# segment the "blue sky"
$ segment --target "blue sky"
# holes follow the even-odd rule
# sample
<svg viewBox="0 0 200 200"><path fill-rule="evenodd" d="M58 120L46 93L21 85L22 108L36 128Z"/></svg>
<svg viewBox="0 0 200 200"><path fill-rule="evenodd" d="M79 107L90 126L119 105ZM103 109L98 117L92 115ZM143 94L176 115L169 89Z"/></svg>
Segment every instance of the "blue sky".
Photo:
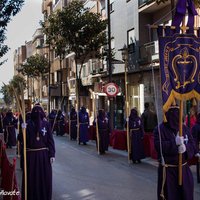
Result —
<svg viewBox="0 0 200 200"><path fill-rule="evenodd" d="M12 78L14 74L13 54L14 50L21 46L25 44L25 41L29 41L32 40L32 36L34 33L36 29L40 27L39 22L41 20L43 20L43 16L41 8L42 8L42 0L25 0L25 3L21 10L12 20L8 25L6 34L7 38L7 40L3 43L10 47L10 48L9 52L0 60L8 59L8 61L2 65L0 67L0 88L2 87L2 83L3 81L6 85ZM0 92L0 98L2 98L2 94Z"/></svg>

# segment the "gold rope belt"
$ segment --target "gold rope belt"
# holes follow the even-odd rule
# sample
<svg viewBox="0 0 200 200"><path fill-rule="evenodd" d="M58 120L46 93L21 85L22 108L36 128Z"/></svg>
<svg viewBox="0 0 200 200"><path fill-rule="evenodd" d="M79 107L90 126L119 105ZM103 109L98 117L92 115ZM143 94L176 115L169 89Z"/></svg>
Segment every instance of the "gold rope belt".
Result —
<svg viewBox="0 0 200 200"><path fill-rule="evenodd" d="M15 125L11 125L7 126L6 124L6 127L13 127Z"/></svg>
<svg viewBox="0 0 200 200"><path fill-rule="evenodd" d="M137 129L130 129L130 132L135 130L139 130L139 128L135 128Z"/></svg>
<svg viewBox="0 0 200 200"><path fill-rule="evenodd" d="M160 196L165 200L166 200L164 195L164 191L162 190L164 190L164 186L166 179L166 167L178 167L178 165L165 164L163 167L163 176L162 187ZM183 165L182 163L182 166L186 165L187 163L186 161Z"/></svg>
<svg viewBox="0 0 200 200"><path fill-rule="evenodd" d="M46 150L48 148L46 147L43 148L33 149L28 148L25 150L30 151L35 151Z"/></svg>

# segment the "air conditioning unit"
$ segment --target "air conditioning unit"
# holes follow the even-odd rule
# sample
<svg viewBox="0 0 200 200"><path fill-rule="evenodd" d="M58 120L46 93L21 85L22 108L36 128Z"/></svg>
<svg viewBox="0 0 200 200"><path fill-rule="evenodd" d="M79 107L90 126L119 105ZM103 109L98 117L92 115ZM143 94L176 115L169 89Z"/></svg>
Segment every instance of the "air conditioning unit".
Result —
<svg viewBox="0 0 200 200"><path fill-rule="evenodd" d="M70 77L74 77L75 73L72 71L70 71Z"/></svg>
<svg viewBox="0 0 200 200"><path fill-rule="evenodd" d="M42 91L46 93L46 85L44 85Z"/></svg>

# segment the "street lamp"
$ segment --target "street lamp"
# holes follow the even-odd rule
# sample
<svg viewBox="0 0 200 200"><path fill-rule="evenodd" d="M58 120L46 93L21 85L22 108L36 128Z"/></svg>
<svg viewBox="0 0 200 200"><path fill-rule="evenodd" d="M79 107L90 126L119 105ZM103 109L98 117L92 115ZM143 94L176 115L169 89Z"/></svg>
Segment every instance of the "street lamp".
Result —
<svg viewBox="0 0 200 200"><path fill-rule="evenodd" d="M36 49L38 49L49 48L49 56L48 54L49 60L49 76L48 91L48 113L50 113L50 101L51 97L50 82L50 74L51 68L50 57L50 44L47 46L37 46Z"/></svg>
<svg viewBox="0 0 200 200"><path fill-rule="evenodd" d="M126 118L128 118L128 116L129 112L128 114L129 106L128 98L127 83L127 65L128 53L129 49L127 48L123 48L118 50L122 52L122 58L125 62L125 68L124 66L125 76L125 86L126 102L125 100L126 104ZM127 121L127 139L128 155L128 161L130 164L130 145L129 130L129 121Z"/></svg>

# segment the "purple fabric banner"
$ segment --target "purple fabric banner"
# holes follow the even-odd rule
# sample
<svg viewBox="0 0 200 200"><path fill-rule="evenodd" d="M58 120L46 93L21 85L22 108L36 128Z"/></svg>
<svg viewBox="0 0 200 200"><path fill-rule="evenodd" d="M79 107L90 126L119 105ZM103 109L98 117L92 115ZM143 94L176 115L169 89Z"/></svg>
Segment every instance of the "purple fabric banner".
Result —
<svg viewBox="0 0 200 200"><path fill-rule="evenodd" d="M182 100L186 100L190 99L194 97L200 99L200 68L199 64L200 60L200 38L198 38L193 34L175 34L170 37L159 37L159 46L160 62L161 84L162 95L163 111L164 113L167 112L172 103L174 98Z"/></svg>

